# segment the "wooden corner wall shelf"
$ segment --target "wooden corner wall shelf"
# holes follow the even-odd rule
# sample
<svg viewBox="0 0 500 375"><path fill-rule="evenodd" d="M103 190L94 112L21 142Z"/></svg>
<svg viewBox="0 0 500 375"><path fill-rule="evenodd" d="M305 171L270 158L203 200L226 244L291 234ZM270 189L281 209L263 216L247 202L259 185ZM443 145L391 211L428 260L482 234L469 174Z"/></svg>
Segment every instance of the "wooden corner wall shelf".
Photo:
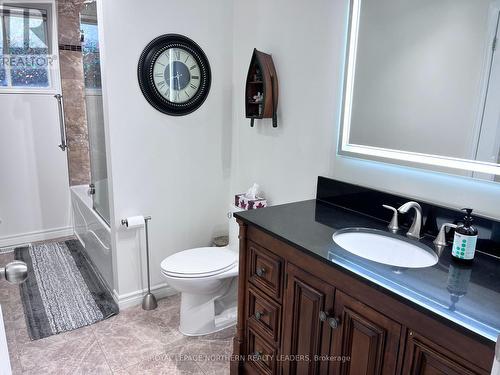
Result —
<svg viewBox="0 0 500 375"><path fill-rule="evenodd" d="M272 123L273 127L277 127L277 110L279 89L277 76L272 57L270 55L254 49L247 76L245 94L245 110L246 118L251 119L251 127L254 127L254 119L272 118Z"/></svg>

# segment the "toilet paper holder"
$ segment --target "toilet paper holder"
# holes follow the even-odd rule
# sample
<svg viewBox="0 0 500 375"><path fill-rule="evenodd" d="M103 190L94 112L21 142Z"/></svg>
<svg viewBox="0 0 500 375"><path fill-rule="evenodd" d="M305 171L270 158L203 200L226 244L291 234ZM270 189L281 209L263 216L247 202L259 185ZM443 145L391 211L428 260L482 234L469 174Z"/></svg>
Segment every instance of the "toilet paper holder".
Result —
<svg viewBox="0 0 500 375"><path fill-rule="evenodd" d="M128 227L128 219L126 218L121 220L121 225ZM151 220L151 216L144 216L145 224L146 227L147 225L147 221Z"/></svg>
<svg viewBox="0 0 500 375"><path fill-rule="evenodd" d="M145 232L146 248L147 282L147 294L143 297L142 306L143 310L152 310L156 309L157 305L157 301L155 296L151 293L150 282L150 271L149 248L149 233L148 224L151 219L151 216L145 216L144 218ZM121 220L121 225L128 227L128 219L126 218Z"/></svg>

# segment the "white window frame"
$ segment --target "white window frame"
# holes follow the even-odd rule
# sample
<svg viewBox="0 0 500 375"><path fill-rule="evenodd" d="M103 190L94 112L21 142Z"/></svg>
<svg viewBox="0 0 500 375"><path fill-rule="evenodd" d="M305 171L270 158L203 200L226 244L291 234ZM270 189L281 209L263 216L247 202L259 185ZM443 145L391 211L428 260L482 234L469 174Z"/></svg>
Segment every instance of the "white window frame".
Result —
<svg viewBox="0 0 500 375"><path fill-rule="evenodd" d="M349 27L348 31L346 57L344 71L344 81L342 110L340 122L340 130L338 147L337 151L339 155L347 156L408 166L427 167L433 166L443 171L455 173L457 170L495 175L500 175L500 164L450 157L391 149L363 145L353 144L349 143L351 120L354 83L358 38L360 9L361 0L350 0L349 7Z"/></svg>
<svg viewBox="0 0 500 375"><path fill-rule="evenodd" d="M38 6L42 6L50 9L50 15L49 19L51 23L50 34L52 50L52 55L54 59L52 67L48 69L50 86L46 87L8 87L0 86L0 94L48 94L53 95L61 92L60 70L57 19L57 6L55 0L22 0L18 1L14 0L0 0L0 5L24 6L36 8Z"/></svg>

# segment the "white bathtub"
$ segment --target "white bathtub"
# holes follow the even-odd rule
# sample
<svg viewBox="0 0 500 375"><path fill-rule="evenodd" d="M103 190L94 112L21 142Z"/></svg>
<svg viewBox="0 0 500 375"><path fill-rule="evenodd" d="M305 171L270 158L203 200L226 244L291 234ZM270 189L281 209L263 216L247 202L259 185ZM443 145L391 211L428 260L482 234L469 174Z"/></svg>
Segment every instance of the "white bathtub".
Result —
<svg viewBox="0 0 500 375"><path fill-rule="evenodd" d="M110 228L107 224L97 213L93 208L92 199L88 192L89 187L86 185L71 186L71 196L73 211L74 232L82 244L91 260L97 268L110 291L113 290L112 253L111 248L111 237Z"/></svg>

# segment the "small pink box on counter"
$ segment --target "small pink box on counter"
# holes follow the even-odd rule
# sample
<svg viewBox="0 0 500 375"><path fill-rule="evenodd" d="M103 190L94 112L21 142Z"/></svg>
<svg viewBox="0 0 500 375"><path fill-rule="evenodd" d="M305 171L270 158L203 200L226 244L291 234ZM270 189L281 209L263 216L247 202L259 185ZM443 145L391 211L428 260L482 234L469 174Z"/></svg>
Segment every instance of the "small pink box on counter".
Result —
<svg viewBox="0 0 500 375"><path fill-rule="evenodd" d="M245 210L248 210L262 208L267 207L267 201L266 199L257 197L254 199L247 198L245 193L241 194L239 194L235 195L235 206L236 206Z"/></svg>

